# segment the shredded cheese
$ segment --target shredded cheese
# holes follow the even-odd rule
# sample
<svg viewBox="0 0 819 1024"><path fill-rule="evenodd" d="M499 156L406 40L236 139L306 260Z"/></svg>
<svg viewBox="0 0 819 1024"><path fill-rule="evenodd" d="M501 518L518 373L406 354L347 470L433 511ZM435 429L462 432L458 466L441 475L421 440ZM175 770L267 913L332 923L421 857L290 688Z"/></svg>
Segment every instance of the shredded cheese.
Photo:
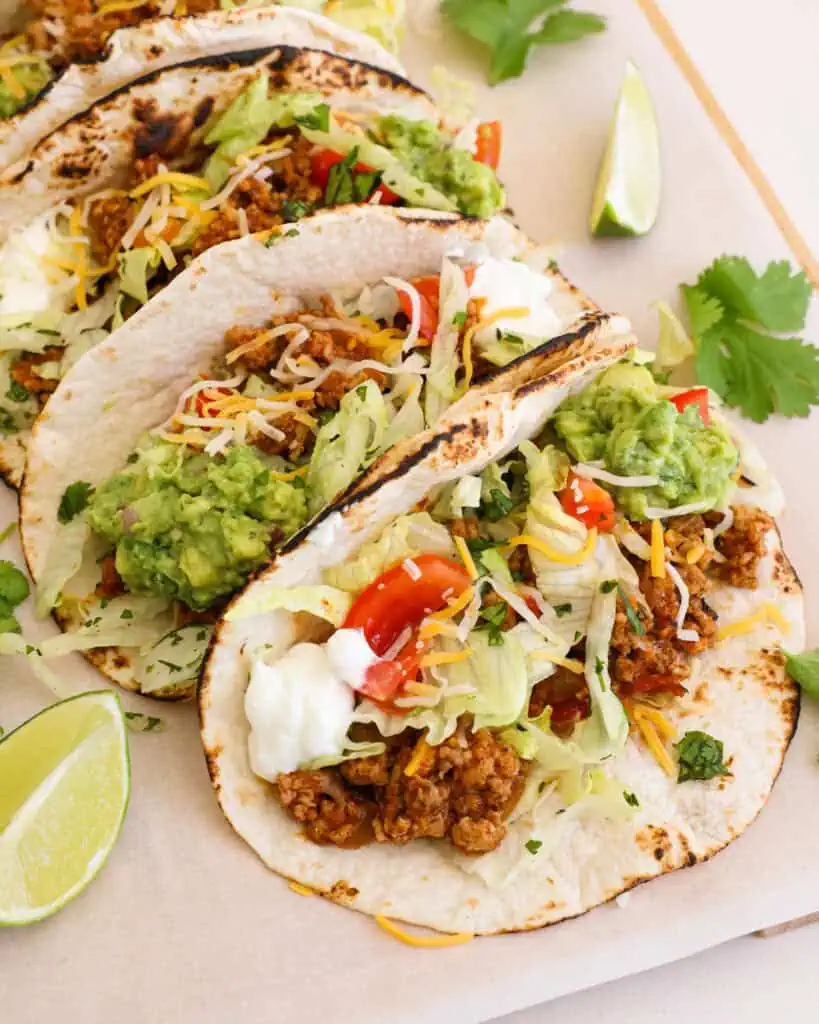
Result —
<svg viewBox="0 0 819 1024"><path fill-rule="evenodd" d="M404 775L411 777L415 775L423 763L430 748L423 733L416 744L410 759L404 770Z"/></svg>
<svg viewBox="0 0 819 1024"><path fill-rule="evenodd" d="M774 624L784 633L790 632L790 624L780 610L770 602L764 602L752 615L729 624L718 629L717 635L718 641L734 636L744 635L753 631L756 626L764 624Z"/></svg>
<svg viewBox="0 0 819 1024"><path fill-rule="evenodd" d="M421 660L420 664L422 668L428 668L441 665L459 663L467 660L472 656L473 652L469 647L462 650L453 652L437 652L424 656Z"/></svg>
<svg viewBox="0 0 819 1024"><path fill-rule="evenodd" d="M575 674L583 675L585 672L585 666L580 660L576 659L557 656L542 650L537 650L532 652L534 657L542 658Z"/></svg>
<svg viewBox="0 0 819 1024"><path fill-rule="evenodd" d="M138 198L152 191L158 186L165 184L210 192L210 186L205 178L180 172L164 171L153 176L137 186L129 192L130 198Z"/></svg>
<svg viewBox="0 0 819 1024"><path fill-rule="evenodd" d="M470 577L473 581L478 579L479 575L470 551L464 538L456 536L454 540L457 551Z"/></svg>
<svg viewBox="0 0 819 1024"><path fill-rule="evenodd" d="M685 559L688 564L695 564L700 561L703 556L706 552L706 546L698 542L686 554Z"/></svg>
<svg viewBox="0 0 819 1024"><path fill-rule="evenodd" d="M272 479L286 482L291 481L306 474L310 465L306 465L290 472L279 472L272 470L269 472Z"/></svg>
<svg viewBox="0 0 819 1024"><path fill-rule="evenodd" d="M295 881L289 881L289 888L294 892L302 896L312 896L316 895L315 891Z"/></svg>
<svg viewBox="0 0 819 1024"><path fill-rule="evenodd" d="M464 392L470 387L473 374L472 347L474 337L478 330L492 325L502 319L507 318L519 319L528 317L532 313L530 309L522 307L512 307L499 310L473 324L465 333L462 348L462 356L464 364L464 377L461 387Z"/></svg>
<svg viewBox="0 0 819 1024"><path fill-rule="evenodd" d="M146 5L149 0L114 0L103 5L96 9L95 14L99 16L115 12L133 10Z"/></svg>
<svg viewBox="0 0 819 1024"><path fill-rule="evenodd" d="M632 710L632 714L645 718L652 722L656 727L664 739L668 740L675 739L677 735L677 731L673 725L665 718L659 709L648 705L635 705Z"/></svg>
<svg viewBox="0 0 819 1024"><path fill-rule="evenodd" d="M578 565L583 563L591 556L594 551L597 539L597 528L592 528L588 532L582 548L575 552L560 552L538 538L527 534L520 535L512 538L503 550L504 554L522 545L532 548L540 553L550 560L561 564L572 565Z"/></svg>
<svg viewBox="0 0 819 1024"><path fill-rule="evenodd" d="M443 934L436 936L417 936L403 930L393 922L381 915L376 915L375 919L377 924L392 937L408 945L423 948L442 948L464 944L472 940L475 935L468 933Z"/></svg>
<svg viewBox="0 0 819 1024"><path fill-rule="evenodd" d="M643 709L636 707L632 710L634 721L647 747L665 773L670 777L675 777L677 773L673 760L661 739L653 722L642 713Z"/></svg>
<svg viewBox="0 0 819 1024"><path fill-rule="evenodd" d="M662 524L659 520L653 520L651 524L651 544L650 565L651 577L659 579L665 579L666 573L664 535Z"/></svg>
<svg viewBox="0 0 819 1024"><path fill-rule="evenodd" d="M454 624L441 621L428 620L422 624L419 630L419 639L424 640L431 639L437 636L443 635L452 636L458 630ZM444 610L449 612L449 609Z"/></svg>

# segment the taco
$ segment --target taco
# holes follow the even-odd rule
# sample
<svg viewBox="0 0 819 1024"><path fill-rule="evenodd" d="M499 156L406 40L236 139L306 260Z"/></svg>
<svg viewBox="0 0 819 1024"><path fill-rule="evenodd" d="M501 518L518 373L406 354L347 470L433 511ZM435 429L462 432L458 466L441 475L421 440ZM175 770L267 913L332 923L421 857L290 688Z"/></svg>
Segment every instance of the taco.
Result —
<svg viewBox="0 0 819 1024"><path fill-rule="evenodd" d="M226 56L206 57L160 72L100 103L38 145L26 173L0 181L0 236L9 234L0 255L0 464L11 483L19 484L26 437L35 416L68 367L204 251L221 242L290 225L318 208L349 203L422 206L486 217L503 207L503 191L489 163L497 163L497 147L473 131L455 135L438 125L438 115L428 96L395 75L318 51L277 47Z"/></svg>
<svg viewBox="0 0 819 1024"><path fill-rule="evenodd" d="M17 19L15 28L0 45L0 169L17 162L42 138L94 103L139 77L203 54L225 54L253 47L278 44L323 49L397 72L402 70L396 58L375 40L312 12L279 6L226 9L214 0L195 0L195 4L118 2L95 4L88 0L39 0ZM348 19L356 27L368 26L360 6L348 1L340 5L314 4L317 13L333 5L339 20ZM375 15L377 3L364 5ZM397 11L389 21L401 21Z"/></svg>
<svg viewBox="0 0 819 1024"><path fill-rule="evenodd" d="M705 860L743 832L761 809L777 776L798 715L798 691L785 674L780 638L798 650L803 643L803 595L774 525L782 497L756 452L723 419L706 389L680 390L658 383L628 342L602 339L592 350L504 394L474 395L439 429L388 455L297 539L231 605L216 630L199 691L202 738L213 785L228 822L272 870L360 911L462 934L531 929L578 915L655 876Z"/></svg>
<svg viewBox="0 0 819 1024"><path fill-rule="evenodd" d="M159 696L189 696L214 621L226 601L277 548L340 493L383 452L437 422L470 393L507 389L628 326L621 319L602 314L552 267L534 269L525 262L544 259L507 220L467 221L450 215L367 206L317 214L284 233L272 247L249 237L214 247L69 371L34 427L21 499L23 543L43 614L52 609L79 648L96 648L89 655L116 683Z"/></svg>

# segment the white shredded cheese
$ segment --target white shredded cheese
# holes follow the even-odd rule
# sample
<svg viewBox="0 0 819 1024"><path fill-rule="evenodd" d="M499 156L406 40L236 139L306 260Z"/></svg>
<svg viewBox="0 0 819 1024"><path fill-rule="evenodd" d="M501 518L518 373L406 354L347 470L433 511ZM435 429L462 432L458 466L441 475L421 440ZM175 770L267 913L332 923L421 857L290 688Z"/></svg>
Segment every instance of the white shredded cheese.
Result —
<svg viewBox="0 0 819 1024"><path fill-rule="evenodd" d="M290 155L291 150L287 148L265 153L250 161L229 179L223 188L215 195L203 201L200 205L200 209L205 211L217 208L225 202L242 181L256 173L263 165Z"/></svg>
<svg viewBox="0 0 819 1024"><path fill-rule="evenodd" d="M159 203L160 194L158 189L154 189L147 196L130 227L123 236L120 245L121 250L130 250L140 233L148 224Z"/></svg>
<svg viewBox="0 0 819 1024"><path fill-rule="evenodd" d="M699 640L699 634L694 630L683 628L685 619L688 612L690 601L690 595L689 590L681 575L671 562L666 560L665 564L667 572L679 593L679 607L676 619L676 632L678 639L688 642L695 642Z"/></svg>
<svg viewBox="0 0 819 1024"><path fill-rule="evenodd" d="M722 520L713 530L713 536L715 537L719 536L729 530L733 524L734 520L734 509L730 507L724 512L724 516Z"/></svg>
<svg viewBox="0 0 819 1024"><path fill-rule="evenodd" d="M422 573L418 565L410 558L408 558L403 561L402 566L403 569L413 582L420 580Z"/></svg>
<svg viewBox="0 0 819 1024"><path fill-rule="evenodd" d="M420 333L421 307L421 298L417 289L410 283L403 279L395 277L384 277L383 281L394 288L398 293L402 292L409 297L411 306L411 317L408 334L402 345L402 351L406 351L412 348L416 343Z"/></svg>

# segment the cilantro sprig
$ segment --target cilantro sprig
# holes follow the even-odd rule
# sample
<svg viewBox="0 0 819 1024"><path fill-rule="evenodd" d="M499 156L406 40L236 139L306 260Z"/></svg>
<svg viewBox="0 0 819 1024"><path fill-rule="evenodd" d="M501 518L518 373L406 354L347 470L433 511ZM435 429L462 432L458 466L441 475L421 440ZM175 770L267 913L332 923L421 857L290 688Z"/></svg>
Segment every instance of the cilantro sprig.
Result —
<svg viewBox="0 0 819 1024"><path fill-rule="evenodd" d="M0 633L21 633L20 625L14 613L15 609L29 596L30 590L29 582L23 572L12 563L6 560L0 560Z"/></svg>
<svg viewBox="0 0 819 1024"><path fill-rule="evenodd" d="M569 0L442 0L441 12L454 27L490 49L491 54L487 77L489 84L494 85L511 78L519 77L525 69L530 50L540 45L572 42L603 31L606 25L605 19L595 14L573 10L568 7Z"/></svg>
<svg viewBox="0 0 819 1024"><path fill-rule="evenodd" d="M787 261L771 262L761 274L756 273L747 259L724 254L702 273L694 285L682 285L682 291L696 347L696 370L698 380L721 396L729 406L737 407L750 419L761 423L775 412L788 417L807 416L812 405L819 404L819 350L797 337L785 336L804 328L812 291L805 273L795 273Z"/></svg>

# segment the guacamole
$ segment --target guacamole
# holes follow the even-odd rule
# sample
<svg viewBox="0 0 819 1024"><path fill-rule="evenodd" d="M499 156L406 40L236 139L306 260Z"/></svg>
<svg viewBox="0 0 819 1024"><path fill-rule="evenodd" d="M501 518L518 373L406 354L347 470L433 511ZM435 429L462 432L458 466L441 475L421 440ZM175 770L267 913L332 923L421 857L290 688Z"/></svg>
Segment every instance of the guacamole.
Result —
<svg viewBox="0 0 819 1024"><path fill-rule="evenodd" d="M13 65L10 71L18 88L11 90L7 81L0 82L0 119L10 118L25 106L45 88L52 76L51 70L44 61L39 63Z"/></svg>
<svg viewBox="0 0 819 1024"><path fill-rule="evenodd" d="M114 546L116 569L131 592L180 600L195 610L204 610L241 587L252 572L268 560L272 542L294 533L307 519L306 495L299 483L276 480L253 447L232 447L224 457L212 458L166 442L157 442L138 451L127 468L101 485L90 500L86 513L90 528Z"/></svg>
<svg viewBox="0 0 819 1024"><path fill-rule="evenodd" d="M581 393L568 399L559 407L553 419L554 428L573 458L580 462L600 461L607 470L621 476L657 476L660 482L654 487L609 487L618 506L630 519L644 519L646 506L671 507L704 501L712 507L720 503L737 463L738 453L726 432L717 424L705 425L696 406L690 404L682 412L660 395L658 386L647 369L623 362L609 369Z"/></svg>
<svg viewBox="0 0 819 1024"><path fill-rule="evenodd" d="M503 205L504 195L493 169L476 161L468 151L453 147L430 121L412 121L397 115L391 115L381 119L379 126L380 141L395 154L414 175L453 199L462 214L486 219L497 212Z"/></svg>

